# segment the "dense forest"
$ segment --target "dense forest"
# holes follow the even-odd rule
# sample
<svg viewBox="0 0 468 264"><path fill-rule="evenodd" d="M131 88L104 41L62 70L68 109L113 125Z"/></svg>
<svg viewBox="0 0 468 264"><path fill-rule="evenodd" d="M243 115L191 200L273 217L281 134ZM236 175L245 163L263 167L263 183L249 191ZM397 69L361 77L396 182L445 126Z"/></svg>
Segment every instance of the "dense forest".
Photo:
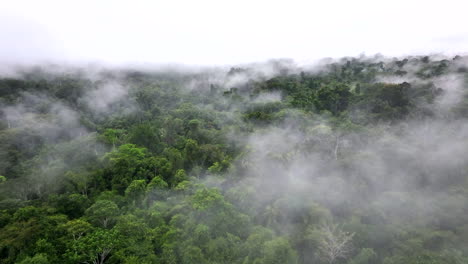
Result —
<svg viewBox="0 0 468 264"><path fill-rule="evenodd" d="M41 264L51 263L166 264L187 263L292 264L467 264L468 257L468 57L418 56L392 59L377 55L372 57L329 59L313 65L299 65L287 59L230 67L120 67L53 65L2 67L0 83L0 263Z"/></svg>

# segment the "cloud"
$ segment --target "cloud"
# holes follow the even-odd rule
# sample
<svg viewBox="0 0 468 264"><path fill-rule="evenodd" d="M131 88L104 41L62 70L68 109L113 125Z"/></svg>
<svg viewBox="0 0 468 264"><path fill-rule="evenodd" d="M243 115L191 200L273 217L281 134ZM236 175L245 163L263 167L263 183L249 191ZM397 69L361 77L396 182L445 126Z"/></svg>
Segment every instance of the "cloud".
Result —
<svg viewBox="0 0 468 264"><path fill-rule="evenodd" d="M25 18L16 17L9 15L0 15L0 33L3 37L0 43L0 58L3 67L7 63L15 63L17 64L35 62L49 60L56 60L61 57L62 49L53 35L48 31L47 27L33 20Z"/></svg>
<svg viewBox="0 0 468 264"><path fill-rule="evenodd" d="M79 114L68 106L43 94L36 94L24 92L20 95L18 103L11 105L5 105L0 109L9 127L28 130L38 134L49 142L56 142L60 136L68 139L73 138L86 133L86 129L80 125Z"/></svg>
<svg viewBox="0 0 468 264"><path fill-rule="evenodd" d="M207 0L196 3L184 0L172 1L117 1L84 1L69 3L54 0L36 1L21 0L2 4L0 33L3 37L0 59L27 62L42 60L83 62L100 61L117 64L123 64L131 62L176 63L197 65L234 64L263 61L273 58L292 58L300 62L314 60L324 57L356 56L364 51L368 54L381 53L398 56L414 53L435 52L464 52L464 41L466 17L463 11L467 7L464 1L450 0L441 5L436 1L413 1L409 3L400 0L389 3L361 0L350 3L338 0L313 2L297 0L287 2L281 1L240 1L230 3Z"/></svg>
<svg viewBox="0 0 468 264"><path fill-rule="evenodd" d="M93 111L97 113L108 113L111 109L112 104L125 99L124 101L128 102L128 96L129 88L123 84L115 81L111 81L109 82L105 82L99 85L94 89L89 89L87 93L79 100L84 103Z"/></svg>

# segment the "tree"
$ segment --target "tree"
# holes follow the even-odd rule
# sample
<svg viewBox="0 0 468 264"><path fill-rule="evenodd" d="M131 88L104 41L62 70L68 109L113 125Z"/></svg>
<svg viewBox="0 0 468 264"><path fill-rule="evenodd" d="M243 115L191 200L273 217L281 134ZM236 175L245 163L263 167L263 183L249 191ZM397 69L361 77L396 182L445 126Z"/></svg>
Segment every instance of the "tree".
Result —
<svg viewBox="0 0 468 264"><path fill-rule="evenodd" d="M373 249L371 248L362 248L359 254L352 258L349 264L371 264L376 263L377 259L377 255Z"/></svg>
<svg viewBox="0 0 468 264"><path fill-rule="evenodd" d="M73 240L78 240L86 234L92 230L92 225L87 222L83 220L79 219L75 219L77 220L72 220L67 222L66 224L62 225L62 227L70 236Z"/></svg>
<svg viewBox="0 0 468 264"><path fill-rule="evenodd" d="M161 176L155 176L148 185L147 188L148 191L151 191L157 189L167 189L168 187L168 186L167 182L164 181Z"/></svg>
<svg viewBox="0 0 468 264"><path fill-rule="evenodd" d="M151 259L155 257L152 253L154 250L154 246L152 242L154 238L152 231L146 223L145 219L136 216L131 214L127 214L119 217L116 224L114 228L119 234L123 239L119 245L119 249L115 251L115 256L121 259L127 259L127 257L132 256L136 257L141 260L144 258L150 257ZM142 262L145 263L155 263L153 262Z"/></svg>
<svg viewBox="0 0 468 264"><path fill-rule="evenodd" d="M37 254L32 257L27 257L23 260L20 262L17 263L19 264L50 264L50 263L46 255L42 254Z"/></svg>
<svg viewBox="0 0 468 264"><path fill-rule="evenodd" d="M211 189L203 188L205 189L198 190L191 198L191 204L194 209L199 210L204 210L218 206L224 203L224 198L219 191L220 190L215 189Z"/></svg>
<svg viewBox="0 0 468 264"><path fill-rule="evenodd" d="M108 257L112 251L119 247L121 243L121 238L116 230L110 230L102 229L98 228L93 232L83 237L82 239L76 240L72 243L71 248L75 253L68 252L67 257L75 263L83 263L104 264Z"/></svg>
<svg viewBox="0 0 468 264"><path fill-rule="evenodd" d="M134 204L140 201L141 201L145 194L146 188L146 181L144 180L134 180L130 184L125 191L125 196L133 202Z"/></svg>
<svg viewBox="0 0 468 264"><path fill-rule="evenodd" d="M84 173L76 173L69 171L65 174L66 179L70 182L70 183L73 188L82 194L86 196L88 195L88 186L90 182L90 178L88 174Z"/></svg>
<svg viewBox="0 0 468 264"><path fill-rule="evenodd" d="M147 123L143 123L135 126L129 131L128 140L132 143L142 147L144 147L154 153L160 152L162 150L161 147L159 135L159 129L151 124Z"/></svg>
<svg viewBox="0 0 468 264"><path fill-rule="evenodd" d="M120 143L125 131L120 129L109 129L111 128L107 129L102 133L101 138L104 141L109 144L112 144L114 150L116 146L116 144Z"/></svg>
<svg viewBox="0 0 468 264"><path fill-rule="evenodd" d="M186 164L187 165L191 166L198 165L198 162L200 159L198 142L192 139L186 139L185 143L184 152L185 156Z"/></svg>
<svg viewBox="0 0 468 264"><path fill-rule="evenodd" d="M202 250L199 247L195 246L189 246L185 248L184 247L181 253L182 263L199 263L201 264L208 263L204 257L203 254Z"/></svg>
<svg viewBox="0 0 468 264"><path fill-rule="evenodd" d="M284 238L281 237L265 242L263 249L263 257L260 263L269 264L277 264L290 263L292 264L297 263L297 255L293 248L290 245L288 241Z"/></svg>
<svg viewBox="0 0 468 264"><path fill-rule="evenodd" d="M170 164L163 158L157 158L150 156L145 148L140 148L132 144L124 144L116 150L106 154L105 158L109 162L107 172L110 175L113 188L120 193L124 193L125 189L130 185L133 180L141 180L145 179L148 180L154 177L158 174L165 176L170 168Z"/></svg>
<svg viewBox="0 0 468 264"><path fill-rule="evenodd" d="M180 169L178 170L177 170L173 178L172 185L172 186L176 186L181 182L182 182L187 179L187 175L184 169Z"/></svg>
<svg viewBox="0 0 468 264"><path fill-rule="evenodd" d="M75 193L68 195L65 194L61 195L53 195L49 196L49 200L54 207L57 208L58 212L65 214L71 218L78 218L82 216L91 203L87 196L80 194Z"/></svg>
<svg viewBox="0 0 468 264"><path fill-rule="evenodd" d="M183 156L181 152L175 148L166 148L165 150L164 148L163 154L167 159L172 166L173 172L184 167L184 160Z"/></svg>
<svg viewBox="0 0 468 264"><path fill-rule="evenodd" d="M168 190L169 186L167 182L163 180L161 176L157 176L156 178L155 176L147 186L146 195L147 193L147 195L146 201L149 206L154 200L165 198L168 193Z"/></svg>
<svg viewBox="0 0 468 264"><path fill-rule="evenodd" d="M107 228L114 220L119 213L119 209L115 203L111 201L107 200L98 200L98 201L94 203L91 207L86 210L86 215L93 221L100 224L102 227Z"/></svg>
<svg viewBox="0 0 468 264"><path fill-rule="evenodd" d="M208 169L209 172L214 174L218 174L227 170L231 165L229 159L225 159L219 162L215 162L212 166L211 165Z"/></svg>
<svg viewBox="0 0 468 264"><path fill-rule="evenodd" d="M354 233L350 233L342 231L338 226L332 223L326 223L322 225L321 230L322 236L319 242L319 249L321 256L327 263L331 264L335 263L339 259L344 259L348 257L352 251L352 244L351 244Z"/></svg>

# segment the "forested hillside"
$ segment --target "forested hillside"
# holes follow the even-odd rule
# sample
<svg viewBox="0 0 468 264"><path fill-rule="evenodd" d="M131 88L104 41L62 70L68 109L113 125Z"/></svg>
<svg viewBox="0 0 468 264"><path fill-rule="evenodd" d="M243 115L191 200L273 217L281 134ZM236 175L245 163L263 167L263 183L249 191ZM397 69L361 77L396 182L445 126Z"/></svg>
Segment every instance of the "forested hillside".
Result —
<svg viewBox="0 0 468 264"><path fill-rule="evenodd" d="M468 257L468 57L417 56L404 58L366 57L324 61L312 66L300 66L291 61L281 60L229 68L127 67L69 66L53 65L1 68L0 88L0 263L42 264L49 263L201 264L205 263L272 264L467 264Z"/></svg>

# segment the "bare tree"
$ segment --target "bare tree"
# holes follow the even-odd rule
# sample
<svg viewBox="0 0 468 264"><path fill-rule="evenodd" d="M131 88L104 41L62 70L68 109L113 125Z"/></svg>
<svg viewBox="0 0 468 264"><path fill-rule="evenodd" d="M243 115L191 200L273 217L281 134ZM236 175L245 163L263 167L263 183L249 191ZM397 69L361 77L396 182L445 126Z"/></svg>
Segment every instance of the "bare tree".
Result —
<svg viewBox="0 0 468 264"><path fill-rule="evenodd" d="M340 137L339 135L336 135L336 141L334 150L334 154L335 160L338 160L338 153L339 149Z"/></svg>
<svg viewBox="0 0 468 264"><path fill-rule="evenodd" d="M332 223L325 223L321 228L322 236L319 243L319 249L321 257L328 263L331 264L335 263L338 259L343 258L348 258L353 249L351 241L355 233L349 233L342 230L336 225Z"/></svg>

